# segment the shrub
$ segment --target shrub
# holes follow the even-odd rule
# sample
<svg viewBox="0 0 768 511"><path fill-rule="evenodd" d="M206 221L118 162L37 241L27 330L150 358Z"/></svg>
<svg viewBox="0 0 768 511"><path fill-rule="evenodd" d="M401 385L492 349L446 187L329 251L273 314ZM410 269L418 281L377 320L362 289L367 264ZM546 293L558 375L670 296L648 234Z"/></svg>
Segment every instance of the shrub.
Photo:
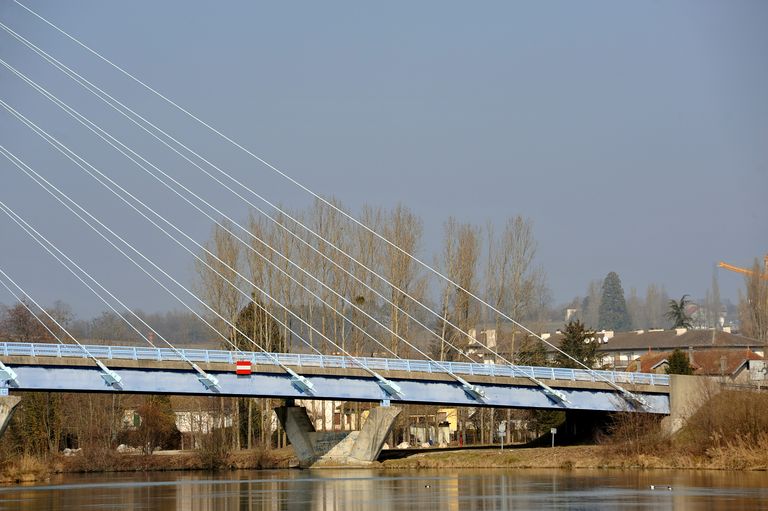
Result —
<svg viewBox="0 0 768 511"><path fill-rule="evenodd" d="M713 448L718 448L728 445L756 446L768 436L768 393L742 390L738 391L727 390L708 397L707 401L688 421L680 437L681 444L693 453L702 454Z"/></svg>
<svg viewBox="0 0 768 511"><path fill-rule="evenodd" d="M673 351L668 360L668 366L665 373L669 374L692 375L693 373L693 369L690 363L688 355L678 348Z"/></svg>
<svg viewBox="0 0 768 511"><path fill-rule="evenodd" d="M2 472L2 480L14 482L29 482L47 480L50 476L49 464L41 458L27 455L24 455L4 466Z"/></svg>
<svg viewBox="0 0 768 511"><path fill-rule="evenodd" d="M200 435L199 440L199 446L197 453L201 464L204 469L211 470L217 470L226 466L229 460L230 450L230 444L227 440L224 429L218 427L207 434Z"/></svg>
<svg viewBox="0 0 768 511"><path fill-rule="evenodd" d="M618 454L627 455L654 454L670 447L670 440L661 430L661 417L654 414L631 412L620 412L612 415L608 430L608 436L603 439L604 443L612 445Z"/></svg>

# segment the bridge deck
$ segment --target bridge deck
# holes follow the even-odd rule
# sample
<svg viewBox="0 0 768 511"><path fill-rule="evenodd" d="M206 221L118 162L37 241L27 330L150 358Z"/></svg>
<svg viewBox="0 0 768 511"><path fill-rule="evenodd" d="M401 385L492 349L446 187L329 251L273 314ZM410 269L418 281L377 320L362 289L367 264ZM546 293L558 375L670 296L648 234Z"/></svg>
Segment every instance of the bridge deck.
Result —
<svg viewBox="0 0 768 511"><path fill-rule="evenodd" d="M120 376L122 381L116 386L106 385L100 370L79 346L73 345L14 343L0 343L0 360L16 373L17 378L0 385L0 391L97 392L210 395L354 401L384 401L462 406L620 411L634 408L617 390L600 378L600 375L643 398L649 404L641 411L669 414L670 378L666 375L602 371L593 374L584 370L544 367L513 367L501 365L390 359L365 357L356 359L331 355L242 353L219 350L185 349L179 354L172 350L126 346L86 346L87 350ZM364 365L400 387L401 391L396 397L385 391L374 377L360 368ZM207 387L182 357L194 362L219 381L218 387ZM296 386L290 374L276 364L275 359L310 381L313 387L310 391ZM483 398L470 394L449 372L464 378L483 392ZM558 390L565 398L564 402L553 400L531 376ZM252 374L237 375L234 363L244 359L254 364Z"/></svg>
<svg viewBox="0 0 768 511"><path fill-rule="evenodd" d="M109 365L109 360L132 360L178 362L183 360L182 356L196 363L220 363L234 365L237 360L248 360L257 365L276 365L275 360L300 372L302 368L356 369L363 365L375 371L400 371L408 373L423 373L446 374L450 372L463 376L476 376L524 378L531 377L543 380L562 381L597 382L608 380L617 384L669 386L669 375L646 373L598 370L593 372L577 369L531 366L513 366L498 364L486 364L451 362L438 363L425 360L364 357L352 358L343 356L290 353L274 353L248 352L240 353L226 350L180 349L180 354L172 349L130 346L85 345L89 352ZM2 342L0 346L0 357L32 357L87 358L83 350L77 345L63 344L20 343Z"/></svg>

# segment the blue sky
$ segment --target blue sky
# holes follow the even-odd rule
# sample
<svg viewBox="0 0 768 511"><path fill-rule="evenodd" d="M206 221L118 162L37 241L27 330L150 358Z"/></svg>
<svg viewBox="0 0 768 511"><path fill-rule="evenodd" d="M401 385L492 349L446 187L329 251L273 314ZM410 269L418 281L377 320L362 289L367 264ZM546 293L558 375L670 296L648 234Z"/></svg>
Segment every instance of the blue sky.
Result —
<svg viewBox="0 0 768 511"><path fill-rule="evenodd" d="M289 2L50 2L29 0L25 3L323 195L334 195L354 210L364 203L391 207L402 201L424 219L424 256L437 251L443 222L449 215L480 224L520 213L534 219L540 257L556 302L584 293L589 281L617 271L626 289L662 282L670 294L703 297L718 259L745 266L768 250L768 3L762 1L622 2ZM194 124L8 0L0 1L0 20L221 163L270 198L297 210L307 205L310 198ZM8 163L0 162L0 199L46 232L132 305L149 311L177 308L171 299L123 265L115 272L116 257ZM191 261L111 200L81 172L6 113L0 112L1 143L121 230L185 281L191 280ZM0 97L181 223L202 241L211 225L183 209L121 157L3 69L0 73ZM244 219L246 211L40 59L1 32L0 56L172 173L205 191L231 215ZM0 219L1 265L45 303L61 297L84 316L103 308L8 222ZM720 273L722 294L735 300L743 279L735 274Z"/></svg>

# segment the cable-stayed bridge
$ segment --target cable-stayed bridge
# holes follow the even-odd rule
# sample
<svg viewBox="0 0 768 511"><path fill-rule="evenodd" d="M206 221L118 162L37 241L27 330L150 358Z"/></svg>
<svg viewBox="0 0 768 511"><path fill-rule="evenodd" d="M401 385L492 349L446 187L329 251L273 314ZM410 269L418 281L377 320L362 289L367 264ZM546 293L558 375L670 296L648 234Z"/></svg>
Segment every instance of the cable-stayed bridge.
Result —
<svg viewBox="0 0 768 511"><path fill-rule="evenodd" d="M0 30L21 50L42 60L128 123L148 135L191 172L200 172L210 183L271 223L286 241L310 253L367 294L462 357L462 362L436 360L394 326L371 314L344 290L297 260L278 243L272 243L231 217L203 191L195 189L60 97L50 85L41 83L0 53L0 69L8 79L15 79L105 144L104 148L119 155L122 172L136 171L222 231L247 254L323 308L337 315L340 321L388 356L384 358L365 358L352 353L306 318L169 218L121 180L120 173L101 168L63 142L12 98L0 94L0 108L59 155L63 164L74 166L127 213L140 215L146 227L189 254L199 266L248 303L254 295L271 306L262 309L272 323L301 344L307 353L273 353L265 344L183 282L89 207L55 182L53 169L35 169L6 144L0 144L0 153L7 161L2 172L20 172L42 191L39 200L51 200L104 242L115 255L115 268L134 267L187 310L207 325L231 351L180 349L134 312L115 289L109 289L84 264L52 242L45 227L32 223L0 193L0 211L60 266L123 320L147 347L85 346L25 290L19 278L0 268L0 284L35 317L58 344L0 343L0 384L10 391L115 392L245 396L456 405L614 411L628 410L659 414L670 413L670 382L666 376L594 370L532 331L509 314L418 257L281 170L218 129L28 6L14 0L13 6L39 23L39 30L52 30L63 42L108 65L124 79L174 109L241 154L315 200L376 243L376 250L408 261L501 320L514 324L522 333L554 349L580 369L521 366L475 338L466 325L437 311L391 280L380 267L362 260L307 224L208 157L203 148L193 146L102 85L99 77L87 77L33 41L36 35L22 34L0 18ZM283 410L281 418L293 442L307 429L303 416ZM406 360L356 318L360 317L418 358ZM480 348L496 363L483 365L466 348L467 343ZM433 328L436 321L458 335L447 337ZM390 428L393 417L382 411L381 427ZM393 293L403 297L407 304L392 300ZM381 428L377 425L370 433L378 438Z"/></svg>
<svg viewBox="0 0 768 511"><path fill-rule="evenodd" d="M167 349L126 346L83 346L89 353L106 362L119 377L119 383L106 383L98 367L93 366L78 346L56 344L0 343L0 359L14 371L15 379L6 381L11 389L27 391L70 391L187 394L357 401L389 401L460 406L488 406L510 408L540 408L615 411L628 410L627 402L601 379L634 389L648 404L649 413L669 414L669 375L607 371L591 372L577 369L449 362L438 364L425 360L396 359L285 353L236 352L220 350L182 349L180 353ZM197 363L218 380L216 388L199 381L199 375L184 365L184 358ZM361 365L376 371L399 388L400 392L391 394L361 369ZM563 393L565 399L559 402L551 399L528 379L531 375ZM274 359L306 377L312 388L299 387L275 364ZM451 373L469 381L480 394L467 391L452 378Z"/></svg>

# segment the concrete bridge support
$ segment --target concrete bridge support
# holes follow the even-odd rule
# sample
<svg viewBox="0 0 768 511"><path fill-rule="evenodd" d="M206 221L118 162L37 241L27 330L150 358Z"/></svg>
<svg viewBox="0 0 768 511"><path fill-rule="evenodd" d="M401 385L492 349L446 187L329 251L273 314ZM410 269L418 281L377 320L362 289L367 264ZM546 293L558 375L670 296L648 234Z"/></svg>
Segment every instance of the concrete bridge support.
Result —
<svg viewBox="0 0 768 511"><path fill-rule="evenodd" d="M0 438L1 438L7 427L18 403L20 402L20 398L16 396L0 396Z"/></svg>
<svg viewBox="0 0 768 511"><path fill-rule="evenodd" d="M689 418L695 414L707 400L720 391L720 385L716 378L686 375L670 375L670 415L662 419L662 429L670 435L678 432Z"/></svg>
<svg viewBox="0 0 768 511"><path fill-rule="evenodd" d="M401 410L394 407L378 407L371 410L360 431L343 431L317 432L304 407L290 405L274 408L277 415L293 447L302 467L322 465L363 465L371 463L378 458L386 438L390 432Z"/></svg>

